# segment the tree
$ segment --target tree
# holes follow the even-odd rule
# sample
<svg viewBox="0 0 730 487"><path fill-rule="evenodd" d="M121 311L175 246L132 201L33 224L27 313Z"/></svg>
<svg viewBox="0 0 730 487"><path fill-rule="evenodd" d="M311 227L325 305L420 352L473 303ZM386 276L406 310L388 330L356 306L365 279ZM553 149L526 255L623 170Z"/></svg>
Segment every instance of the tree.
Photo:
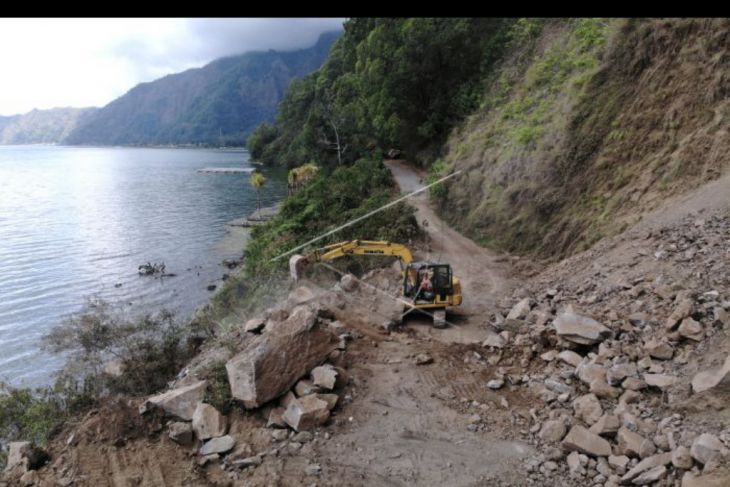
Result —
<svg viewBox="0 0 730 487"><path fill-rule="evenodd" d="M250 179L250 183L256 191L257 197L257 210L260 219L261 214L260 197L260 191L266 182L265 176L258 170L254 170L251 174Z"/></svg>
<svg viewBox="0 0 730 487"><path fill-rule="evenodd" d="M291 169L288 174L289 195L293 194L308 182L315 176L316 176L319 170L318 166L314 162L310 162L301 166Z"/></svg>

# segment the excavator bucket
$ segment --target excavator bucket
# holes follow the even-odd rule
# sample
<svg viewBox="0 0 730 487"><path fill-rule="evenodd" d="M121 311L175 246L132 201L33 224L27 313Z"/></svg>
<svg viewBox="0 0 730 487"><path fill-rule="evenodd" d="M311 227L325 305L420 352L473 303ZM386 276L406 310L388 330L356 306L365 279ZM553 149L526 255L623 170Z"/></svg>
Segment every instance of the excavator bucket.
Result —
<svg viewBox="0 0 730 487"><path fill-rule="evenodd" d="M292 280L297 281L302 277L307 266L308 262L305 256L296 254L291 257L289 261L289 265L290 273Z"/></svg>

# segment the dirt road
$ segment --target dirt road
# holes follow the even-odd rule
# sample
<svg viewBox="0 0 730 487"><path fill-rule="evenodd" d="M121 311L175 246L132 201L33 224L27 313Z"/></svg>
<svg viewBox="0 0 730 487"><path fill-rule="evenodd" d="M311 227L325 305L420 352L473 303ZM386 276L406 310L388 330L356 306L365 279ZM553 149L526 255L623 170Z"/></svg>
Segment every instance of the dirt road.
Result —
<svg viewBox="0 0 730 487"><path fill-rule="evenodd" d="M428 327L417 327L423 332L427 333L444 342L474 343L483 341L489 333L486 324L499 296L506 295L515 283L511 278L508 264L497 254L480 246L455 230L438 217L429 204L427 192L422 192L406 200L417 209L417 219L430 238L431 244L430 253L418 257L451 264L455 276L460 277L462 285L463 303L458 309L450 310L447 319L451 326L441 330ZM403 193L410 193L424 186L422 180L425 174L401 160L391 160L386 163Z"/></svg>

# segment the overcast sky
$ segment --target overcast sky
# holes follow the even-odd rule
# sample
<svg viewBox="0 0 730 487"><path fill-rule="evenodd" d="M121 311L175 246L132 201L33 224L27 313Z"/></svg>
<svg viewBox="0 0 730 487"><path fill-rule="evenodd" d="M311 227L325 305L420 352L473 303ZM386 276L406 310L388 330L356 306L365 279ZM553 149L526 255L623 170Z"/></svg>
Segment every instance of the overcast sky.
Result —
<svg viewBox="0 0 730 487"><path fill-rule="evenodd" d="M0 19L0 115L10 115L27 112L35 108L103 106L141 82L154 80L164 75L203 65L219 57L257 50L289 50L312 46L321 32L340 29L344 19Z"/></svg>

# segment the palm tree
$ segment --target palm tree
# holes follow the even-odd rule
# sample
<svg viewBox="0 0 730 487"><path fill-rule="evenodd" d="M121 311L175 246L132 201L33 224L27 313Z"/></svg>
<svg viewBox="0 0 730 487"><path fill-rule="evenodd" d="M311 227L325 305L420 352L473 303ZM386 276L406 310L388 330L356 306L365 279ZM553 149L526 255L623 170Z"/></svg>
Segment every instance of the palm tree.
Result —
<svg viewBox="0 0 730 487"><path fill-rule="evenodd" d="M260 196L260 190L266 182L266 178L262 173L255 169L251 174L250 179L250 183L256 191L257 197L257 211L260 219L261 215Z"/></svg>

